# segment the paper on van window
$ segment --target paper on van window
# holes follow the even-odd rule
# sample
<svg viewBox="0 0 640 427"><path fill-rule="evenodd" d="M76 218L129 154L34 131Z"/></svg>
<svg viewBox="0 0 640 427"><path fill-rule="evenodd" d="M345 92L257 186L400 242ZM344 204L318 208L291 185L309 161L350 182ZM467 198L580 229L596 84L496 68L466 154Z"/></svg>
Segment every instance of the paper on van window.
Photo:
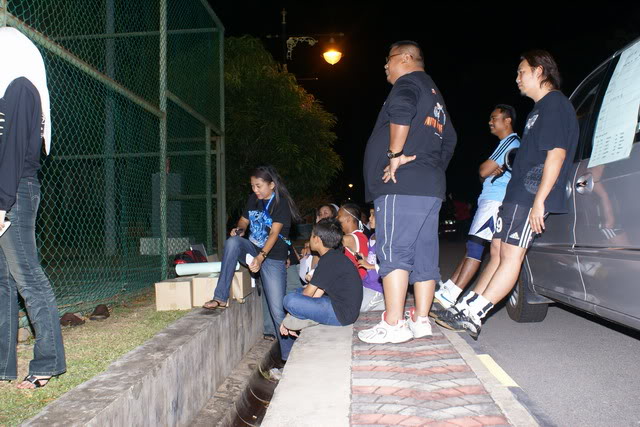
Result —
<svg viewBox="0 0 640 427"><path fill-rule="evenodd" d="M612 76L603 100L594 135L592 154L588 166L591 167L609 163L629 157L633 143L640 113L640 40L623 52Z"/></svg>

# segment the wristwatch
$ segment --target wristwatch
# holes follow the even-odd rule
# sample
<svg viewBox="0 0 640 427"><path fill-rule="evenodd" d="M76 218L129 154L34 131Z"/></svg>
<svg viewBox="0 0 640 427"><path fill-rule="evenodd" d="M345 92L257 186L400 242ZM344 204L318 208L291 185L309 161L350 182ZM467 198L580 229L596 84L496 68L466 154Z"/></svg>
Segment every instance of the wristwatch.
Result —
<svg viewBox="0 0 640 427"><path fill-rule="evenodd" d="M394 153L390 150L388 150L387 153L387 157L390 159L396 158L401 156L402 154L403 156L403 150L397 153Z"/></svg>

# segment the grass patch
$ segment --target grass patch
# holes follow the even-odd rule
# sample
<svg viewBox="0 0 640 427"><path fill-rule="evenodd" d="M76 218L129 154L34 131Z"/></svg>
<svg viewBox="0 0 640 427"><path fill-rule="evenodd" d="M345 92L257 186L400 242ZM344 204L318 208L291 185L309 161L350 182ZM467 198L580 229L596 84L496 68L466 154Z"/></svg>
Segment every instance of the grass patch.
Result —
<svg viewBox="0 0 640 427"><path fill-rule="evenodd" d="M174 311L156 312L153 289L134 300L113 308L111 315L108 319L101 321L87 321L84 325L76 327L63 327L63 335L66 354L67 373L52 379L46 387L35 390L20 390L16 388L17 381L0 381L0 425L15 425L35 415L45 406L76 386L105 371L112 362L145 342L167 326L190 311ZM18 381L28 374L28 364L33 356L33 339L18 346Z"/></svg>

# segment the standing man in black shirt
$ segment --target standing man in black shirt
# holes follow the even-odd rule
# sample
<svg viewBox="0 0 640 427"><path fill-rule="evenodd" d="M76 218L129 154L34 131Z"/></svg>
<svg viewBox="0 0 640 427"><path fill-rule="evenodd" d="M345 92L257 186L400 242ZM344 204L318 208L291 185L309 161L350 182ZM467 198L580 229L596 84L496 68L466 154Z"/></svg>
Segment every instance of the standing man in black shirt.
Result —
<svg viewBox="0 0 640 427"><path fill-rule="evenodd" d="M508 185L496 226L496 233L492 241L492 253L500 253L500 258L492 258L479 279L474 291L469 293L462 301L451 308L438 320L439 324L458 331L467 330L475 340L480 332L482 318L511 291L516 281L527 250L531 245L535 237L544 231L548 213L560 214L567 213L567 199L565 187L577 145L579 129L575 111L569 100L560 91L560 76L556 62L548 52L541 50L533 50L523 54L517 72L516 82L521 93L536 102L527 119L522 140L512 171L512 178Z"/></svg>
<svg viewBox="0 0 640 427"><path fill-rule="evenodd" d="M383 280L386 310L380 323L372 328L358 332L358 338L367 343L398 343L432 334L428 317L436 282L440 277L438 262L438 220L440 207L445 195L445 170L452 156L456 142L456 134L440 91L425 70L422 51L417 43L410 41L400 41L391 46L385 65L387 80L393 87L382 108L366 148L364 162L365 195L368 202L374 201L378 239L376 251L380 267L379 273ZM409 318L404 320L404 305L409 282L414 284L416 307L411 309Z"/></svg>

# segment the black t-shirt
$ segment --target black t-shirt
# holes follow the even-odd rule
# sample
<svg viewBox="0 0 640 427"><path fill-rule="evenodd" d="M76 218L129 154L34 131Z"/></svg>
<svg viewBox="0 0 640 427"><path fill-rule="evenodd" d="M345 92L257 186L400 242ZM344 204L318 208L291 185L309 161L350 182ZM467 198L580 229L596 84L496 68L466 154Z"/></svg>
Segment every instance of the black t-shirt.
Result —
<svg viewBox="0 0 640 427"><path fill-rule="evenodd" d="M19 183L21 178L36 176L41 165L40 158L43 142L42 143L43 124L41 102L39 93L34 84L23 76L12 81L7 88L3 98L0 98L0 210L9 211L14 204Z"/></svg>
<svg viewBox="0 0 640 427"><path fill-rule="evenodd" d="M545 201L545 212L556 213L567 213L566 181L575 155L579 134L579 127L575 111L569 100L559 91L552 91L537 102L527 119L521 144L513 165L512 176L505 194L504 203L515 203L532 207L535 196L542 178L543 169L548 151L558 147L566 150L566 156L557 180Z"/></svg>
<svg viewBox="0 0 640 427"><path fill-rule="evenodd" d="M416 71L403 76L396 81L379 114L373 131L367 143L364 159L365 200L369 202L380 196L390 194L433 196L444 199L446 186L445 171L453 154L457 138L441 93L429 75L421 71ZM396 173L397 183L390 181L385 184L382 180L383 170L390 163L386 154L390 143L390 123L400 125L409 125L410 129L403 150L405 155L417 155L415 160L400 167Z"/></svg>
<svg viewBox="0 0 640 427"><path fill-rule="evenodd" d="M291 223L291 215L288 204L285 200L281 199L276 201L275 192L270 200L259 200L255 194L250 194L242 216L250 221L250 229L249 240L258 248L263 248L268 238L271 228L271 224L276 222L284 225L276 242L268 254L268 258L279 260L286 260L288 253L288 245L284 242L283 237L288 239Z"/></svg>
<svg viewBox="0 0 640 427"><path fill-rule="evenodd" d="M343 325L348 325L353 323L357 320L363 296L363 285L357 270L351 261L340 251L332 249L330 249L325 255L321 256L311 281L312 284L325 291L331 301L332 306L339 322Z"/></svg>

